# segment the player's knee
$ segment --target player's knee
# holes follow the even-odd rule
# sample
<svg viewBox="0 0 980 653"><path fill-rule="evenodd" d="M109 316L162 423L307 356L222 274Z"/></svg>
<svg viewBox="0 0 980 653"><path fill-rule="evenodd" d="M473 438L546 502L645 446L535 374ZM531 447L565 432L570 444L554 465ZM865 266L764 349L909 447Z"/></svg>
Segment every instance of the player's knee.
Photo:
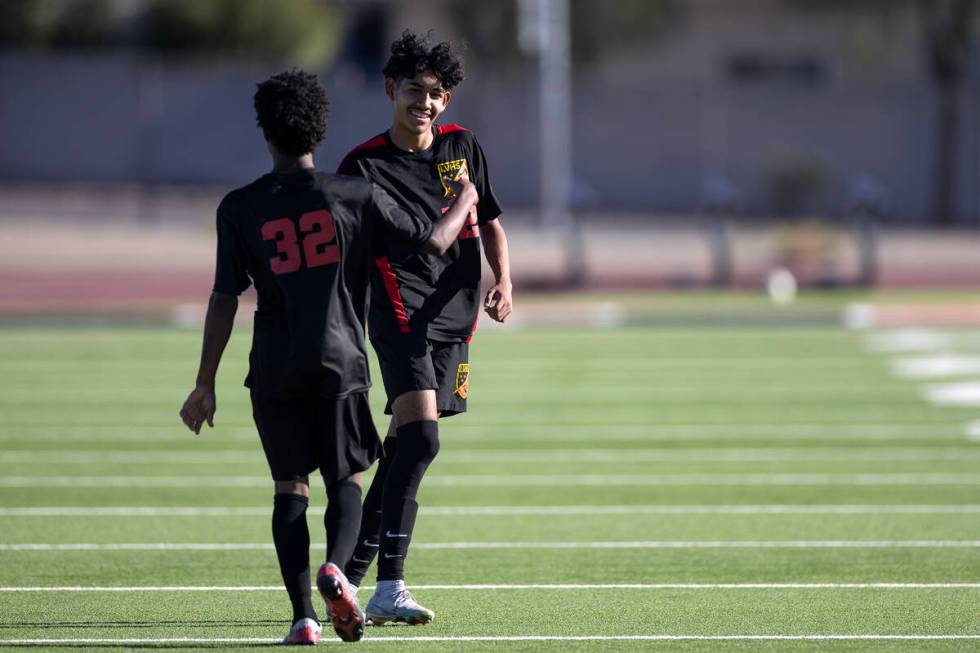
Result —
<svg viewBox="0 0 980 653"><path fill-rule="evenodd" d="M352 484L360 487L363 483L363 472L357 472L346 477L330 482L324 477L325 486L326 486L328 490L333 486L343 484Z"/></svg>
<svg viewBox="0 0 980 653"><path fill-rule="evenodd" d="M438 432L438 422L434 420L419 420L400 426L398 430L400 435L399 454L403 450L416 460L427 463L435 459L440 449L440 444Z"/></svg>
<svg viewBox="0 0 980 653"><path fill-rule="evenodd" d="M309 497L309 483L308 478L289 480L276 480L274 483L275 494L293 494L305 497Z"/></svg>
<svg viewBox="0 0 980 653"><path fill-rule="evenodd" d="M435 390L428 389L406 392L396 397L392 404L392 410L394 421L398 427L411 422L437 420L438 413Z"/></svg>
<svg viewBox="0 0 980 653"><path fill-rule="evenodd" d="M420 454L422 458L430 462L435 459L440 449L440 443L437 428L423 428L420 432L420 436L418 440ZM423 424L435 426L437 423L433 421L431 422L423 422Z"/></svg>

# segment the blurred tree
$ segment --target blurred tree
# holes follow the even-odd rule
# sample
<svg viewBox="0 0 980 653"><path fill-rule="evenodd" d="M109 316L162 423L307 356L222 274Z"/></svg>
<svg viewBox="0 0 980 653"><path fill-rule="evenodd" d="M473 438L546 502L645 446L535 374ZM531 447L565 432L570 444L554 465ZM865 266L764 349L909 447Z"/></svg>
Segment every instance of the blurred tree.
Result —
<svg viewBox="0 0 980 653"><path fill-rule="evenodd" d="M108 0L75 0L64 3L59 15L52 28L50 42L52 46L70 48L89 48L102 46L109 43L115 21Z"/></svg>
<svg viewBox="0 0 980 653"><path fill-rule="evenodd" d="M571 30L573 58L580 62L593 61L610 52L641 43L649 43L663 37L677 22L681 16L684 3L673 0L619 0L612 2L605 0L571 0Z"/></svg>
<svg viewBox="0 0 980 653"><path fill-rule="evenodd" d="M114 21L108 0L3 0L0 4L0 45L11 47L44 48L60 48L99 47L109 43Z"/></svg>
<svg viewBox="0 0 980 653"><path fill-rule="evenodd" d="M572 56L576 62L583 63L597 60L606 54L621 48L653 40L665 34L681 15L684 3L677 0L618 0L612 3L605 0L569 0L570 10ZM516 0L500 0L496 2L473 2L466 0L453 0L449 5L449 10L469 49L480 59L490 59L500 63L513 63L523 57L517 39L518 8Z"/></svg>
<svg viewBox="0 0 980 653"><path fill-rule="evenodd" d="M450 3L449 8L454 22L466 44L466 50L474 54L477 59L493 61L497 64L515 63L522 55L517 41L518 27L517 0L501 0L494 3L455 1Z"/></svg>
<svg viewBox="0 0 980 653"><path fill-rule="evenodd" d="M287 62L312 67L320 67L326 64L338 45L341 22L338 12L322 2L311 0L292 0L281 2L266 0L154 0L146 13L143 36L145 45L155 51L170 54L223 54L256 58L280 63Z"/></svg>
<svg viewBox="0 0 980 653"><path fill-rule="evenodd" d="M37 13L38 5L30 0L9 0L0 3L0 44L7 47L24 47L35 46L43 44L43 33Z"/></svg>
<svg viewBox="0 0 980 653"><path fill-rule="evenodd" d="M0 46L36 48L86 48L125 45L141 47L167 54L217 54L318 67L323 66L337 50L342 22L340 10L323 0L292 0L277 2L270 0L130 0L126 3L110 0L0 0ZM134 20L138 29L127 29Z"/></svg>

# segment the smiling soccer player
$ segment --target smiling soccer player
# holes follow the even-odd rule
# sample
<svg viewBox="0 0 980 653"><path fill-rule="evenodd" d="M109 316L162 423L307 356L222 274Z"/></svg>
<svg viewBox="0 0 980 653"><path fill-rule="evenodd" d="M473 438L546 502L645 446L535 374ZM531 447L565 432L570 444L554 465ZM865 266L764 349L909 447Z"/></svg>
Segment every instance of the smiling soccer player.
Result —
<svg viewBox="0 0 980 653"><path fill-rule="evenodd" d="M366 611L369 622L379 625L386 622L427 623L435 616L404 589L404 567L418 508L416 497L423 475L439 450L438 419L465 412L470 386L469 349L480 307L481 241L496 281L481 303L490 317L503 323L512 312L512 293L506 236L498 218L501 211L490 185L487 162L474 134L459 125L436 125L464 76L460 57L446 41L434 45L407 30L391 47L391 55L383 70L385 93L392 106L391 128L352 150L341 163L338 173L365 177L382 187L405 209L436 221L453 200L452 182L462 179L472 180L480 198L454 244L443 256L421 254L395 245L375 258L368 334L377 353L388 398L387 413L394 415L384 445L385 455L364 501L361 534L346 572L353 585L359 585L374 557L378 555L378 585Z"/></svg>
<svg viewBox="0 0 980 653"><path fill-rule="evenodd" d="M468 181L452 185L453 206L435 223L402 209L379 187L365 181L316 171L312 154L325 136L329 101L315 75L295 70L274 76L259 85L253 103L273 164L272 172L228 194L217 209L217 269L204 327L204 343L196 384L180 410L181 420L197 434L205 423L214 426L216 372L233 327L239 295L253 283L258 294L247 384L251 391L252 412L273 479L272 533L281 573L292 605L293 619L285 644L316 644L322 631L312 604L309 559L310 536L306 521L310 473L319 469L327 489L328 503L324 518L328 552L317 576L317 587L327 603L334 629L344 641L358 641L362 636L364 619L342 571L355 545L361 509L360 474L376 460L382 448L368 406L369 375L363 330L367 309L368 276L374 251L385 244L441 254L450 247L469 216L477 191Z"/></svg>

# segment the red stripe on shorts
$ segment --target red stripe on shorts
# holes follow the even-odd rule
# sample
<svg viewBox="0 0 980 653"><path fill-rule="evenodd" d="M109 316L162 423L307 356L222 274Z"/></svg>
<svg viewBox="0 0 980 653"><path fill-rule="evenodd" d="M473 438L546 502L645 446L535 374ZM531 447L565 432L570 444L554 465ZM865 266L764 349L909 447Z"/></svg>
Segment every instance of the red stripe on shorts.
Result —
<svg viewBox="0 0 980 653"><path fill-rule="evenodd" d="M381 273L387 293L392 305L399 328L402 333L409 333L410 329L408 316L398 286L397 278L393 270L387 257L376 257L375 261L378 268Z"/></svg>
<svg viewBox="0 0 980 653"><path fill-rule="evenodd" d="M471 332L464 342L468 343L471 342L476 332L479 320L479 312L478 312L471 329Z"/></svg>

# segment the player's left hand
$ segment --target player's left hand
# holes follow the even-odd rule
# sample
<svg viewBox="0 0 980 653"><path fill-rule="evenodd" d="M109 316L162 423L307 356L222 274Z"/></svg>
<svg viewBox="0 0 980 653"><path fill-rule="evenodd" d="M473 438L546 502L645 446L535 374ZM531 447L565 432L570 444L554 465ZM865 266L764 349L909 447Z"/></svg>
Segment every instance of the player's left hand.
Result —
<svg viewBox="0 0 980 653"><path fill-rule="evenodd" d="M504 323L512 311L512 284L507 281L503 281L496 284L488 290L487 294L484 301L484 309L493 320Z"/></svg>
<svg viewBox="0 0 980 653"><path fill-rule="evenodd" d="M204 422L213 428L214 424L213 420L216 406L214 389L200 384L189 394L180 411L180 416L184 424L196 434L199 434Z"/></svg>

